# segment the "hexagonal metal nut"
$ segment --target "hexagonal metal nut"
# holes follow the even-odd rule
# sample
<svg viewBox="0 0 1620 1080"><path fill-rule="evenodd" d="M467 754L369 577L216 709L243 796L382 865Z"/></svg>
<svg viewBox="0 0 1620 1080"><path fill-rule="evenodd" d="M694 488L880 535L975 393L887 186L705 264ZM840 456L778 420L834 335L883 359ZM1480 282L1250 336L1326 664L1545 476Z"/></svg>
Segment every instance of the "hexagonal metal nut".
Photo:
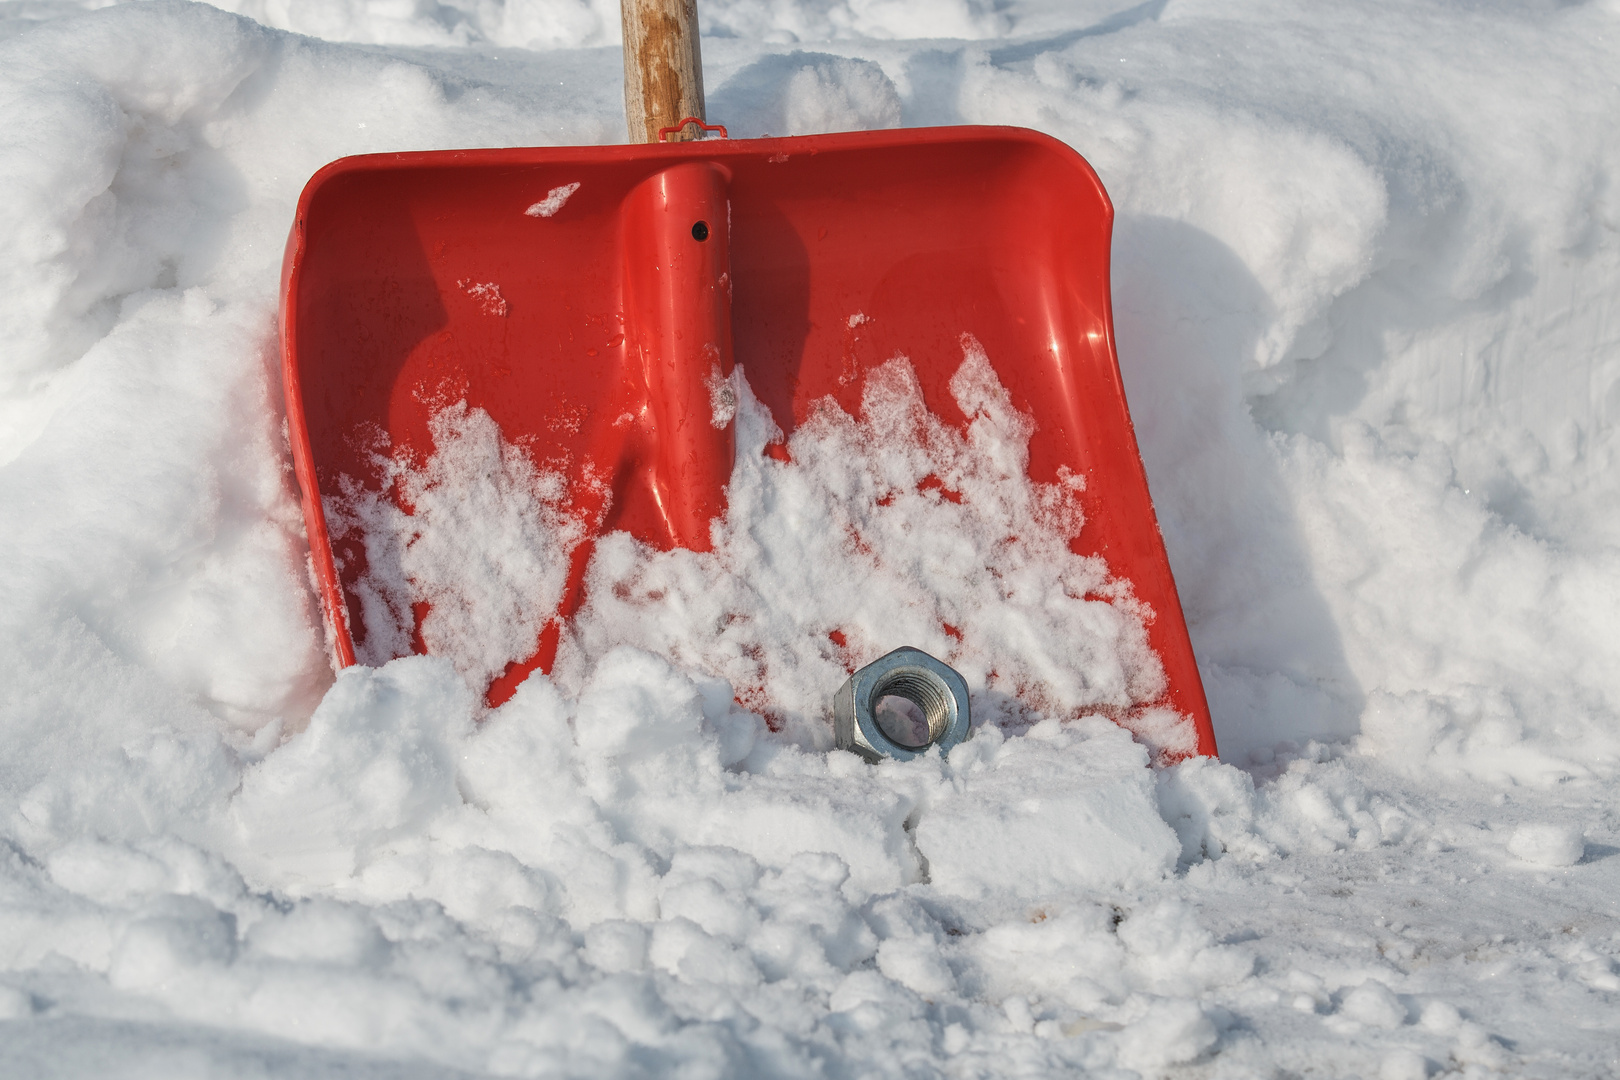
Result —
<svg viewBox="0 0 1620 1080"><path fill-rule="evenodd" d="M943 754L972 735L968 691L963 677L948 665L917 648L901 647L856 671L837 692L834 703L836 745L876 762L886 757L908 761L937 745ZM885 698L899 698L915 707L928 730L927 740L919 745L905 743L885 732L879 723L878 706Z"/></svg>

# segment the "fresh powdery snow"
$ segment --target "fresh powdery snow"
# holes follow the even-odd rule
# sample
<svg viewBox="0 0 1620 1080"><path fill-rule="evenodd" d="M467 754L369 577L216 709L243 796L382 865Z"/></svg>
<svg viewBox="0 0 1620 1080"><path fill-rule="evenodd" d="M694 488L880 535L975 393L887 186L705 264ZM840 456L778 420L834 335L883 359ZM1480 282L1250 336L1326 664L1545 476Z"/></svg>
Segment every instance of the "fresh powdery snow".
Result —
<svg viewBox="0 0 1620 1080"><path fill-rule="evenodd" d="M958 430L926 413L905 356L872 373L857 414L825 408L789 436L786 462L761 451L781 438L740 372L718 390L740 451L713 552L655 552L616 534L596 542L584 608L565 630L556 665L492 711L478 694L549 618L581 536L565 512L564 485L465 403L443 401L425 461L375 440L376 463L414 513L352 484L328 511L366 543L367 665L333 674L310 580L280 398L274 323L280 259L299 189L329 159L372 150L622 142L617 6L609 0L241 0L225 5L8 0L0 20L0 1075L23 1077L1364 1077L1620 1075L1620 11L1616 0L1216 4L1192 0L700 0L710 117L740 136L952 123L1011 123L1045 130L1086 155L1115 199L1113 295L1121 366L1157 509L1211 703L1223 760L1185 758L1185 722L1152 707L1164 680L1128 582L1069 552L1085 476L1027 480L1027 429L976 341L964 339L952 391L971 423ZM831 747L828 700L851 668L904 643L935 651L968 679L978 730L950 754L875 765ZM461 283L490 319L506 315L500 281ZM419 603L432 656L377 663L405 649ZM573 184L537 193L533 216L561 209Z"/></svg>

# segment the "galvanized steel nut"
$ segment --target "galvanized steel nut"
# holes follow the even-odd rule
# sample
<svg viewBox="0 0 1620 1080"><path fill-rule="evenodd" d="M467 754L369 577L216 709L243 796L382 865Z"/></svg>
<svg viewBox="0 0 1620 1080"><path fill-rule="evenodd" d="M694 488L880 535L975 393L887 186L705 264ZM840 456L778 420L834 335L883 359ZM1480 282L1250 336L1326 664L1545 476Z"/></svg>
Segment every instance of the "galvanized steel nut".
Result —
<svg viewBox="0 0 1620 1080"><path fill-rule="evenodd" d="M887 757L907 761L937 745L944 754L971 735L969 698L965 681L954 669L923 651L903 646L856 671L837 692L834 703L836 745L875 762Z"/></svg>

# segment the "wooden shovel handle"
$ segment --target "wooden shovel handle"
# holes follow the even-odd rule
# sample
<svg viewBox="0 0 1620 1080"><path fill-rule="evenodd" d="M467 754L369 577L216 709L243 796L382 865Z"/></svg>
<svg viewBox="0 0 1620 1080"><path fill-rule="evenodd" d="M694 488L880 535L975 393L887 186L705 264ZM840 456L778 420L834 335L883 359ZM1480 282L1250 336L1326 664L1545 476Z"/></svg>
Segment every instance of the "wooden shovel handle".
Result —
<svg viewBox="0 0 1620 1080"><path fill-rule="evenodd" d="M706 120L696 0L621 0L624 44L625 106L630 142L659 142L659 129L678 124L685 116ZM698 137L702 130L690 125L668 136L666 141L683 141Z"/></svg>

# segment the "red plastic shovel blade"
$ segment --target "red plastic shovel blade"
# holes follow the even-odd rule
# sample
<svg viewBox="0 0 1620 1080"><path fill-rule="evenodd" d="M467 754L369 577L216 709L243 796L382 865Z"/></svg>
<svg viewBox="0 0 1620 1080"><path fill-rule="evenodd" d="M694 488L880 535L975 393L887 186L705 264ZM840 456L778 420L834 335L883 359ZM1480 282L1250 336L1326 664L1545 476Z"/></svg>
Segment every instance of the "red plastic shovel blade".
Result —
<svg viewBox="0 0 1620 1080"><path fill-rule="evenodd" d="M709 520L721 512L734 451L731 431L710 422L712 385L741 360L752 390L789 434L824 396L857 413L866 373L900 353L912 358L928 408L951 423L967 423L946 386L961 361L964 334L979 341L1016 407L1036 422L1029 448L1030 479L1052 483L1064 468L1084 477L1085 524L1071 549L1101 557L1153 612L1147 633L1169 679L1163 703L1194 719L1198 754L1216 754L1208 709L1140 462L1115 356L1109 299L1110 202L1093 170L1066 145L1024 129L966 127L663 145L516 149L376 155L343 159L320 170L303 191L284 263L281 324L289 429L318 582L338 663L347 666L368 629L355 587L366 561L352 537L334 554L321 498L339 495L340 476L386 490L371 450L383 439L398 452L429 453L431 414L451 398L483 410L536 462L567 463L573 513L593 535L620 528L657 547L707 548ZM532 657L494 680L488 698L498 704L533 667L549 667L558 637L554 620ZM565 619L580 601L584 543L558 614Z"/></svg>

